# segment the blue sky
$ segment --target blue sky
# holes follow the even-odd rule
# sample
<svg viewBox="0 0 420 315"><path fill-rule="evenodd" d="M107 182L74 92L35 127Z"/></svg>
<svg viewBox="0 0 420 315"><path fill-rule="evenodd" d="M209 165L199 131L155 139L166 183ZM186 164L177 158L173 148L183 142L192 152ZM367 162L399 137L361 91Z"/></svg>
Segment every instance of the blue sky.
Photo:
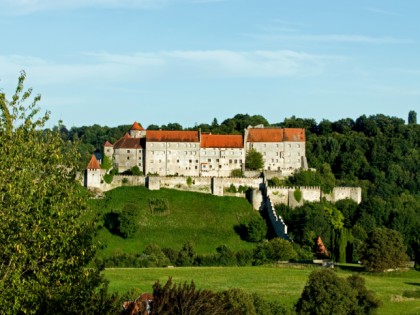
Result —
<svg viewBox="0 0 420 315"><path fill-rule="evenodd" d="M97 124L112 126L132 123L135 119L144 125L178 122L187 127L199 123L210 123L215 116L220 122L238 113L261 114L273 124L293 115L297 117L334 120L381 113L406 119L410 110L420 110L420 1L360 0L350 1L210 0L0 0L0 88L11 96L21 69L27 72L27 85L42 95L41 109L52 111L51 126L61 119L67 127Z"/></svg>

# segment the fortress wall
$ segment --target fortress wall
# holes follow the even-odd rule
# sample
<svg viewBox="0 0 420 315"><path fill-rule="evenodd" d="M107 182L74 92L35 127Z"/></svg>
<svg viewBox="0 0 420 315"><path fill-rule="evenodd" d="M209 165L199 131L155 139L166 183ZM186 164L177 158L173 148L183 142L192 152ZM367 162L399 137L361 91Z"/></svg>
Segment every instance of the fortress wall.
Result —
<svg viewBox="0 0 420 315"><path fill-rule="evenodd" d="M228 188L232 183L237 188L242 185L242 186L246 186L254 188L259 188L261 183L262 183L262 179L260 178L242 178L240 177L236 178L232 177L228 177L230 178L221 178L223 183L223 187Z"/></svg>
<svg viewBox="0 0 420 315"><path fill-rule="evenodd" d="M362 192L360 187L335 187L330 195L325 195L326 199L332 202L336 202L340 200L349 199L351 199L360 204L362 200L361 195L362 197Z"/></svg>
<svg viewBox="0 0 420 315"><path fill-rule="evenodd" d="M267 190L267 195L269 195L271 200L273 203L274 204L283 204L288 205L288 200L289 188L287 187L268 187Z"/></svg>
<svg viewBox="0 0 420 315"><path fill-rule="evenodd" d="M267 199L265 203L265 205L270 222L271 221L275 234L279 237L284 239L289 240L289 236L287 234L287 226L284 222L281 216L277 216L277 214L274 207L272 202L268 196Z"/></svg>

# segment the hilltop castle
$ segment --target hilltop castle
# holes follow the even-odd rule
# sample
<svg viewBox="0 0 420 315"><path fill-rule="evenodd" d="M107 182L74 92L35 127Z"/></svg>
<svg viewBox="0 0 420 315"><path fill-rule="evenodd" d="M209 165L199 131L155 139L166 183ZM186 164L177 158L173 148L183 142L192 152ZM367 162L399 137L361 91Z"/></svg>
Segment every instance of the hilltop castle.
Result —
<svg viewBox="0 0 420 315"><path fill-rule="evenodd" d="M248 127L243 135L215 135L198 131L183 131L145 130L139 123L135 122L127 133L113 144L107 141L104 145L104 155L113 161L114 168L120 173L131 169L136 166L145 174L153 174L161 176L169 176L173 175L186 176L225 177L230 176L232 171L239 169L244 170L247 150L253 149L262 154L264 161L264 170L282 173L290 173L297 169L307 169L305 149L305 130L300 128L266 128L262 126Z"/></svg>

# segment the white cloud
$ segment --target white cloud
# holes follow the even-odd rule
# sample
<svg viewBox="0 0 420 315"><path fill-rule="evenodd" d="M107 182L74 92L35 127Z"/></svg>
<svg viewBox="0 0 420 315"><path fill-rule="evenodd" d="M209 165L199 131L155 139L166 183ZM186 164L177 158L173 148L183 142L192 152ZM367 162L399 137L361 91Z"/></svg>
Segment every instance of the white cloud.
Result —
<svg viewBox="0 0 420 315"><path fill-rule="evenodd" d="M129 8L148 9L161 7L170 2L167 0L0 0L0 11L3 14L21 15L30 14L41 11L61 10L85 8L92 7L115 8Z"/></svg>
<svg viewBox="0 0 420 315"><path fill-rule="evenodd" d="M348 35L340 34L323 34L319 35L299 34L276 34L272 33L270 34L246 34L247 36L258 39L267 40L285 41L286 40L293 41L316 42L332 42L353 43L376 44L402 44L413 43L414 41L407 39L400 39L392 37L376 37L364 35L352 34Z"/></svg>
<svg viewBox="0 0 420 315"><path fill-rule="evenodd" d="M219 78L263 78L320 75L330 63L341 62L343 58L331 56L315 55L301 52L286 50L266 50L244 51L218 50L177 50L179 51L141 52L130 54L115 54L104 52L98 52L82 53L88 60L84 63L69 64L55 61L48 61L37 57L12 55L0 56L1 79L16 78L20 70L24 69L35 85L62 86L66 84L79 85L111 86L116 83L120 84L164 79L175 80L179 78L194 79Z"/></svg>

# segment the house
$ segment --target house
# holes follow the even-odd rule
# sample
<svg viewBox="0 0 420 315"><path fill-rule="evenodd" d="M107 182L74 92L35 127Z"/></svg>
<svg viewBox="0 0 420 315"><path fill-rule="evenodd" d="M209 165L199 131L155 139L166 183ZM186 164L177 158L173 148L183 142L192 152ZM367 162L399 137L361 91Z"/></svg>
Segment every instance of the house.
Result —
<svg viewBox="0 0 420 315"><path fill-rule="evenodd" d="M215 135L198 131L186 131L146 130L139 124L135 122L127 133L113 144L107 141L104 145L104 154L113 161L114 166L120 173L137 166L146 174L156 174L162 176L199 176L226 177L230 176L232 171L245 168L246 151L254 149L262 154L264 161L264 171L288 172L307 167L305 148L305 130L300 128L264 128L263 126L249 127L245 129L244 135Z"/></svg>

